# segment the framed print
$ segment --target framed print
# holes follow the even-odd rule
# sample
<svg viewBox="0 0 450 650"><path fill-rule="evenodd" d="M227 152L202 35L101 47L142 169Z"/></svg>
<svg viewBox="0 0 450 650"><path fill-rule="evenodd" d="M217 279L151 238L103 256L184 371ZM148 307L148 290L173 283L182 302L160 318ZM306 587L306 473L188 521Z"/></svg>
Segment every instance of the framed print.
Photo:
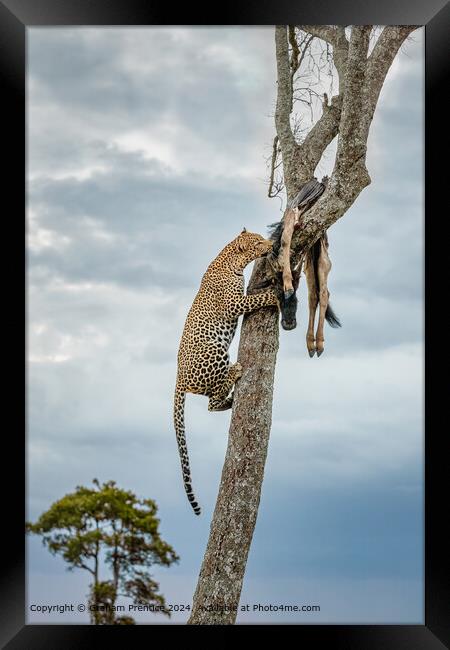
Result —
<svg viewBox="0 0 450 650"><path fill-rule="evenodd" d="M436 203L445 187L442 145L449 10L443 1L425 5L341 2L328 8L307 2L300 7L226 8L219 26L206 11L182 9L176 19L160 4L1 0L1 60L11 182L5 184L6 200L19 205L11 225L25 224L26 253L17 245L15 257L25 269L26 345L25 436L13 439L11 466L24 468L7 503L12 545L3 584L2 642L7 648L89 645L96 627L163 625L297 625L301 639L349 648L442 648L450 645L448 563L441 503L449 484L441 409L443 384L430 369L442 327L430 305L443 256L437 253Z"/></svg>

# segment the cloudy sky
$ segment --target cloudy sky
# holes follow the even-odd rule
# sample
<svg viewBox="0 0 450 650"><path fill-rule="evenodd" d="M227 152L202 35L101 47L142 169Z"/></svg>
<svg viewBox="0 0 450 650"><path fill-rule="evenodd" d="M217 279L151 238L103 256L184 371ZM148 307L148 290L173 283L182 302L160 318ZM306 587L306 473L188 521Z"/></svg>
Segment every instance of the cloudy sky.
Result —
<svg viewBox="0 0 450 650"><path fill-rule="evenodd" d="M178 566L153 571L169 603L190 604L206 543L225 453L230 413L208 413L206 398L188 395L186 410L187 432L195 490L203 509L201 518L194 517L183 489L171 413L178 343L187 312L209 261L244 227L259 232L281 216L279 200L267 199L266 163L274 133L275 69L273 28L36 28L28 29L28 517L33 520L56 499L97 477L158 501L162 535L182 557ZM321 613L285 614L239 614L239 622L369 623L423 623L423 126L423 33L420 29L403 48L389 73L372 126L367 159L372 182L348 213L329 231L332 271L329 280L331 301L343 324L342 330L326 330L326 352L320 359L309 359L305 346L306 296L304 279L301 285L298 329L281 333L274 399L274 416L260 511L247 568L241 603L319 604ZM30 539L28 555L28 604L85 603L89 579L82 571L68 573L63 562L47 553L38 539ZM42 615L28 613L28 622L87 623L87 614ZM320 176L330 170L331 150L316 172ZM161 620L142 615L142 623ZM186 621L183 613L171 620Z"/></svg>

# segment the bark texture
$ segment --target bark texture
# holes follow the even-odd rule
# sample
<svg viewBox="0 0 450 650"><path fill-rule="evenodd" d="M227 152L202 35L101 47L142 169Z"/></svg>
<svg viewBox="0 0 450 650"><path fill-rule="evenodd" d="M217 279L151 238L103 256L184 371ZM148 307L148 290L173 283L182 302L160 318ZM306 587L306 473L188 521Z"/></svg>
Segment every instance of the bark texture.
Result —
<svg viewBox="0 0 450 650"><path fill-rule="evenodd" d="M342 27L324 26L300 26L304 33L326 40L333 49L333 58L339 77L339 94L324 102L322 115L301 144L295 140L291 125L293 67L299 67L299 55L293 43L294 31L284 26L276 26L275 34L278 85L275 123L283 164L284 179L288 202L298 193L300 186L313 177L315 169L326 147L338 135L338 144L334 170L323 194L312 207L302 215L301 228L294 230L291 245L291 265L295 265L302 254L338 219L346 212L370 181L365 162L369 128L386 74L400 47L414 26L389 26L384 28L370 56L368 54L371 26L353 26L349 40ZM245 317L242 326L238 358L245 371L236 386L226 455L208 543L201 569L189 624L231 624L235 623L246 564L258 512L271 426L275 366L279 342L279 313L271 308L258 311ZM248 292L265 278L265 263L259 260L255 265ZM292 57L288 56L291 42Z"/></svg>
<svg viewBox="0 0 450 650"><path fill-rule="evenodd" d="M222 473L220 488L214 512L209 539L195 595L189 624L234 624L236 616L248 554L258 511L272 419L272 403L275 366L279 343L278 311L273 308L265 308L244 317L241 333L238 358L244 369L244 373L235 388L228 446ZM263 278L264 264L260 263L255 265L250 286Z"/></svg>

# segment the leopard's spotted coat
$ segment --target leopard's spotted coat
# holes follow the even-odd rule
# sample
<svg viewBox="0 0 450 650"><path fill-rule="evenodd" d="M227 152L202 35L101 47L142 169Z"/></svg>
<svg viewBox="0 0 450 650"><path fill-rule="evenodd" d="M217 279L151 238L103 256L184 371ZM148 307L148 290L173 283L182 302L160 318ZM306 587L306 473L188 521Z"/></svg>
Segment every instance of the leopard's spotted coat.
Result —
<svg viewBox="0 0 450 650"><path fill-rule="evenodd" d="M253 260L266 254L271 250L273 242L255 233L248 232L244 229L241 234L226 246L209 266L202 279L201 285L188 314L178 351L178 368L174 402L174 422L181 462L184 485L190 503L196 514L200 514L200 508L195 498L191 483L190 467L185 435L184 414L185 394L189 392L209 397L208 410L215 411L229 409L232 405L233 396L232 389L236 381L242 374L242 367L237 363L230 365L228 350L236 330L239 316L264 306L279 306L276 294L271 290L253 295L244 295L244 284L243 269Z"/></svg>

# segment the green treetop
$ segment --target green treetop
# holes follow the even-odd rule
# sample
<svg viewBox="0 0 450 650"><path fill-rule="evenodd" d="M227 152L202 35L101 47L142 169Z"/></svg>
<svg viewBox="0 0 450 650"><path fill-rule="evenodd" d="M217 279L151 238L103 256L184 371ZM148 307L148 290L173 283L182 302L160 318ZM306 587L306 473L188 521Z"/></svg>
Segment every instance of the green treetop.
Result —
<svg viewBox="0 0 450 650"><path fill-rule="evenodd" d="M158 531L157 505L152 499L138 499L132 492L118 488L113 480L101 484L94 478L94 488L78 486L74 492L66 495L57 501L33 523L26 523L27 531L41 536L43 543L52 553L61 555L68 564L70 570L80 568L88 571L94 577L90 587L89 604L92 624L134 624L135 620L127 616L115 616L115 608L118 595L132 598L133 604L151 606L154 610L170 616L163 597L159 592L159 586L147 571L151 565L169 566L179 560L173 548L162 540ZM110 580L100 580L100 565L102 561L111 572Z"/></svg>

